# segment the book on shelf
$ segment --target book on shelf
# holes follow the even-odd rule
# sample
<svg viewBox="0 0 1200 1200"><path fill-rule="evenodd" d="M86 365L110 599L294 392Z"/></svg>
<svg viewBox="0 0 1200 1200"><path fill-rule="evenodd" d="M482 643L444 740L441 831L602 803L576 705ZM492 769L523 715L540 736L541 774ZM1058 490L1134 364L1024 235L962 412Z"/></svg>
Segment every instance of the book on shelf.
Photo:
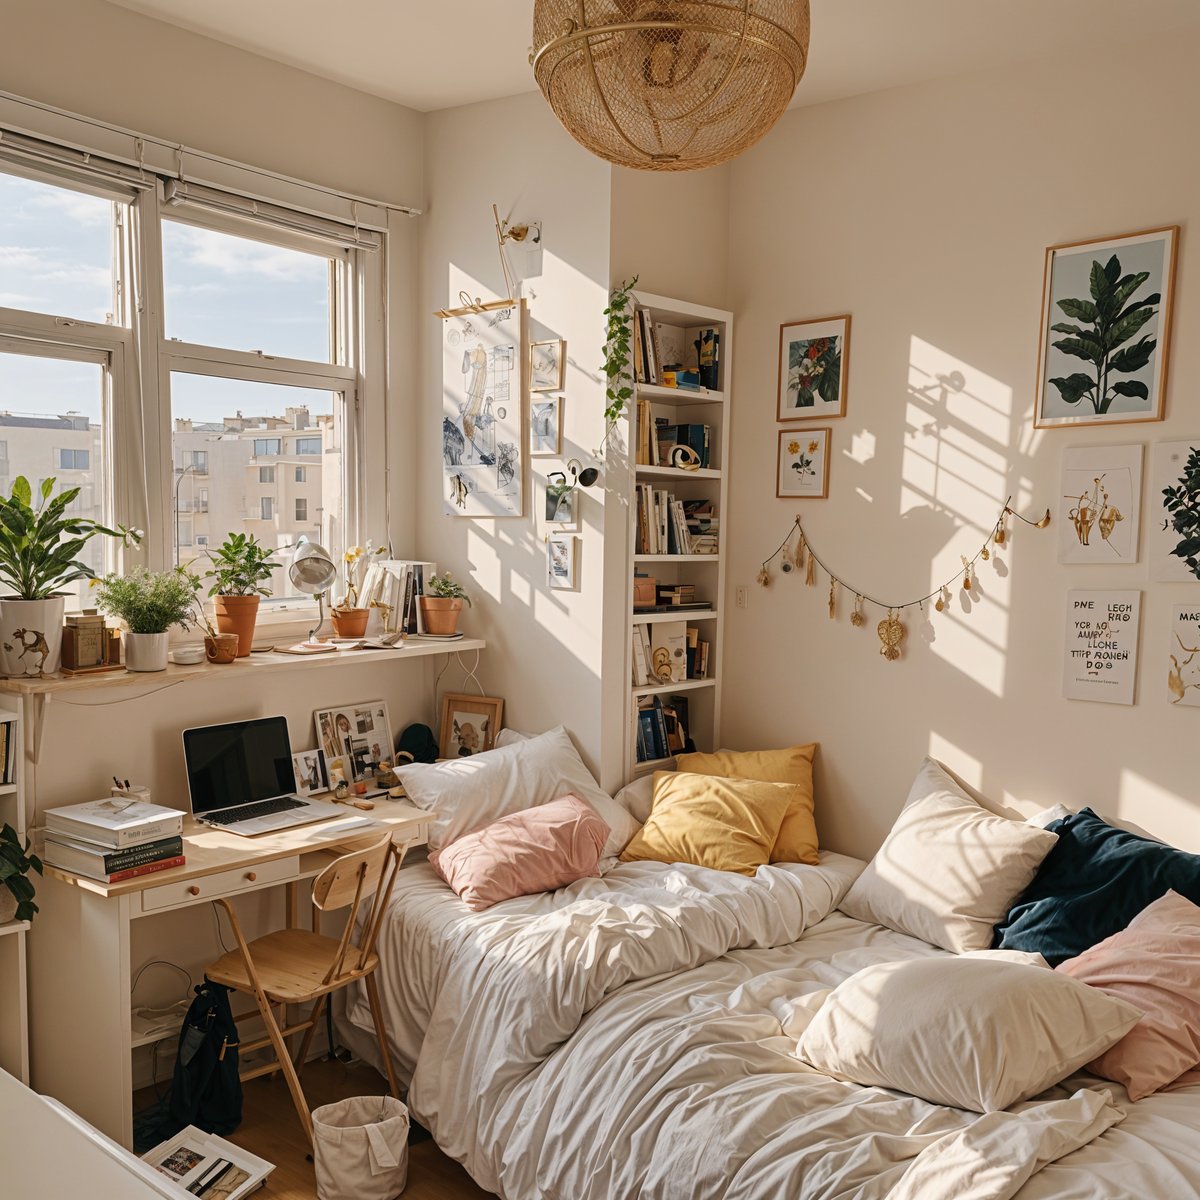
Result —
<svg viewBox="0 0 1200 1200"><path fill-rule="evenodd" d="M687 679L687 660L686 656L687 626L685 621L657 622L650 626L650 674L652 682L662 683L681 682Z"/></svg>
<svg viewBox="0 0 1200 1200"><path fill-rule="evenodd" d="M181 811L141 801L113 797L105 799L46 810L44 817L47 834L56 831L107 847L120 849L182 834L182 815Z"/></svg>
<svg viewBox="0 0 1200 1200"><path fill-rule="evenodd" d="M182 837L178 835L118 850L105 847L48 829L45 833L43 858L57 867L94 877L99 877L183 855Z"/></svg>
<svg viewBox="0 0 1200 1200"><path fill-rule="evenodd" d="M719 523L712 500L679 500L667 489L658 489L649 483L637 483L636 488L637 506L635 554L716 554L719 550Z"/></svg>
<svg viewBox="0 0 1200 1200"><path fill-rule="evenodd" d="M692 423L670 424L660 417L655 428L655 441L657 456L657 462L666 465L670 465L672 451L678 446L685 446L696 454L700 468L710 468L711 444L711 427L701 423Z"/></svg>
<svg viewBox="0 0 1200 1200"><path fill-rule="evenodd" d="M633 682L636 687L646 686L650 683L649 670L649 659L644 635L645 625L634 625L632 634L633 640Z"/></svg>
<svg viewBox="0 0 1200 1200"><path fill-rule="evenodd" d="M263 1184L276 1165L218 1136L189 1125L173 1137L161 1143L141 1157L177 1188L181 1198L198 1197L202 1200L239 1200Z"/></svg>
<svg viewBox="0 0 1200 1200"><path fill-rule="evenodd" d="M640 763L659 761L695 748L690 732L688 697L680 695L668 696L651 696L639 698L637 712L637 726L635 732L636 760Z"/></svg>
<svg viewBox="0 0 1200 1200"><path fill-rule="evenodd" d="M359 595L359 604L371 610L372 618L368 625L368 635L403 632L413 635L425 635L424 624L419 599L424 593L425 582L436 570L436 563L427 561L387 559L374 561L368 566Z"/></svg>
<svg viewBox="0 0 1200 1200"><path fill-rule="evenodd" d="M15 735L16 721L4 721L0 726L0 784L8 785L14 782L17 757Z"/></svg>

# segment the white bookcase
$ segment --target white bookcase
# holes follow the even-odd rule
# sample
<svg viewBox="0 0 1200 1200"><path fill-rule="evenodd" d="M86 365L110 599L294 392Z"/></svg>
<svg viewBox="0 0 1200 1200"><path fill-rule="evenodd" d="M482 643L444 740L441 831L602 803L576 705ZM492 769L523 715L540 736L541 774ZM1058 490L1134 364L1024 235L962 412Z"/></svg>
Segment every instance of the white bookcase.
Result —
<svg viewBox="0 0 1200 1200"><path fill-rule="evenodd" d="M677 467L638 464L638 405L631 404L629 418L629 517L627 547L625 678L627 682L625 779L673 766L673 757L637 761L638 700L646 696L687 696L689 734L699 750L715 750L720 726L722 646L726 584L726 559L729 427L729 383L731 379L733 317L730 312L644 292L633 293L634 302L654 323L685 328L712 327L720 333L717 390L664 387L656 383L637 383L634 400L649 401L653 417L666 417L671 424L694 423L710 426L709 468L689 471ZM638 554L638 517L637 486L640 482L671 492L680 500L711 499L719 519L718 554ZM706 678L635 685L633 644L636 626L645 625L652 635L655 623L681 620L699 629L699 636L710 644ZM633 606L635 571L651 575L660 584L693 584L698 600L708 601L705 608L678 613L638 613ZM690 350L686 364L695 365Z"/></svg>
<svg viewBox="0 0 1200 1200"><path fill-rule="evenodd" d="M14 921L0 926L0 1067L24 1083L29 1084L29 1060L27 954L26 941L30 923ZM0 705L0 723L13 725L10 753L16 756L14 782L0 785L0 826L6 823L13 826L22 840L27 836L26 812L23 797L24 766L23 731L19 710L21 702L14 697L5 697L6 704ZM34 874L33 879L36 888L41 880Z"/></svg>

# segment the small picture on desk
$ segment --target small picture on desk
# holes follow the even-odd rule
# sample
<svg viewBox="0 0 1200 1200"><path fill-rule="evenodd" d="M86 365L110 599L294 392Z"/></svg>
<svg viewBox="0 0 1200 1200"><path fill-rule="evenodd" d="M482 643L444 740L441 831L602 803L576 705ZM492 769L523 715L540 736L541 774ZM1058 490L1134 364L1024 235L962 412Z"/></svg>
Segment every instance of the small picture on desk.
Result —
<svg viewBox="0 0 1200 1200"><path fill-rule="evenodd" d="M296 794L302 798L327 792L331 788L326 755L322 748L298 752L292 756L296 787Z"/></svg>
<svg viewBox="0 0 1200 1200"><path fill-rule="evenodd" d="M386 703L380 699L316 711L314 717L318 746L324 752L327 782L337 773L350 784L372 779L379 762L392 758L393 746L390 718Z"/></svg>

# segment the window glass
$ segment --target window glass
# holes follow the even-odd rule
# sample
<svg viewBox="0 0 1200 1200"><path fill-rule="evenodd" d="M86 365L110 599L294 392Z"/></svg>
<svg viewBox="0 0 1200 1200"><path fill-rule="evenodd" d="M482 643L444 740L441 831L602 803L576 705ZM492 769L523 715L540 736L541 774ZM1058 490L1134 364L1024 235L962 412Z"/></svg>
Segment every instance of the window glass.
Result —
<svg viewBox="0 0 1200 1200"><path fill-rule="evenodd" d="M295 482L300 483L306 482L306 467L295 467Z"/></svg>
<svg viewBox="0 0 1200 1200"><path fill-rule="evenodd" d="M343 525L341 427L341 397L327 391L176 372L171 375L176 516L183 511L192 517L197 545L202 534L210 547L220 544L231 531L252 534L264 545L283 548L295 543L301 533L326 546L338 560L344 542ZM272 462L270 480L263 480L262 453L281 458L281 434L264 436L264 430L301 430L324 447L317 461L309 466L305 519L301 524L297 508L282 490L274 491L277 475ZM208 509L202 516L189 506L201 486L189 466L198 452L205 456L208 476L201 481L208 490ZM287 579L288 554L284 553L269 585L275 598L299 595Z"/></svg>
<svg viewBox="0 0 1200 1200"><path fill-rule="evenodd" d="M66 471L85 471L89 469L90 449L59 449L59 469Z"/></svg>
<svg viewBox="0 0 1200 1200"><path fill-rule="evenodd" d="M296 438L294 452L298 455L303 455L307 456L318 455L322 452L322 444L320 438L307 437Z"/></svg>
<svg viewBox="0 0 1200 1200"><path fill-rule="evenodd" d="M267 354L330 363L331 259L322 256L165 219L162 223L165 301L165 332L169 339L239 350L261 350Z"/></svg>
<svg viewBox="0 0 1200 1200"><path fill-rule="evenodd" d="M114 309L113 262L113 202L66 188L0 173L0 306L71 317L102 323L110 320Z"/></svg>
<svg viewBox="0 0 1200 1200"><path fill-rule="evenodd" d="M308 518L307 507L307 499L303 498L297 498L295 502L295 518L297 522L306 522Z"/></svg>
<svg viewBox="0 0 1200 1200"><path fill-rule="evenodd" d="M273 484L275 481L275 467L259 467L259 482L263 484Z"/></svg>

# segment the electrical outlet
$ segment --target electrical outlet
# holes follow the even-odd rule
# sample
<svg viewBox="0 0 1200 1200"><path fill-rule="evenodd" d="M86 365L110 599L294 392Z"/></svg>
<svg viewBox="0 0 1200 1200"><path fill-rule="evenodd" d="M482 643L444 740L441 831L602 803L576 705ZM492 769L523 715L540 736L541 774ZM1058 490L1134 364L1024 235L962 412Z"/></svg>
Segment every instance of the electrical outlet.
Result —
<svg viewBox="0 0 1200 1200"><path fill-rule="evenodd" d="M741 585L736 588L735 599L736 607L741 608L746 608L748 601L748 589L746 585Z"/></svg>

